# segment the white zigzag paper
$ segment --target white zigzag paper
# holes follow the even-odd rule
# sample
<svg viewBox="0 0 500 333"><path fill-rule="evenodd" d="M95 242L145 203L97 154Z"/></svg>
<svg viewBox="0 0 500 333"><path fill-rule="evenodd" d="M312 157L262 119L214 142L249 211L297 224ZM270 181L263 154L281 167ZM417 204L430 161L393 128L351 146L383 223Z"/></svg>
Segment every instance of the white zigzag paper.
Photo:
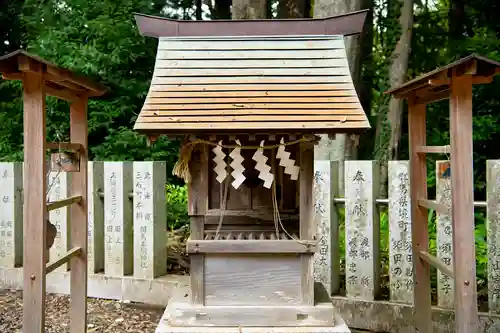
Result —
<svg viewBox="0 0 500 333"><path fill-rule="evenodd" d="M231 151L230 156L232 159L230 166L234 169L232 173L231 174L235 180L232 182L232 186L236 189L238 189L240 185L244 182L245 178L243 174L244 168L242 164L244 160L244 159L241 155L241 149L240 147L236 147ZM239 140L235 140L236 144L240 146L241 146L241 144Z"/></svg>
<svg viewBox="0 0 500 333"><path fill-rule="evenodd" d="M292 180L297 180L298 178L299 173L300 169L298 166L295 166L295 160L291 159L290 156L290 152L286 152L285 149L284 142L284 138L281 138L280 143L281 144L278 149L276 157L280 160L279 165L285 167L284 173L289 174Z"/></svg>
<svg viewBox="0 0 500 333"><path fill-rule="evenodd" d="M268 158L264 155L263 151L264 141L263 139L260 144L261 148L258 149L254 154L252 158L254 160L257 162L255 168L255 169L259 171L259 173L258 177L264 181L264 185L263 186L269 189L271 186L273 182L274 177L272 173L270 173L271 168L272 167L266 164Z"/></svg>
<svg viewBox="0 0 500 333"><path fill-rule="evenodd" d="M215 171L217 175L216 180L220 183L222 183L227 176L226 165L227 167L227 165L224 159L225 159L226 155L223 151L222 148L222 140L218 143L219 145L212 149L212 150L215 155L213 159L214 163L215 161L215 166L214 171Z"/></svg>

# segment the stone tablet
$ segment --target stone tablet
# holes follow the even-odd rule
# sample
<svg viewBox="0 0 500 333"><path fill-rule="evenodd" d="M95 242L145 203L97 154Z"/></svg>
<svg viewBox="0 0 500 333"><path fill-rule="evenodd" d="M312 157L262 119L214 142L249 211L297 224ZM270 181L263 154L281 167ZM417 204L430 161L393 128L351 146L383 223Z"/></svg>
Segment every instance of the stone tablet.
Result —
<svg viewBox="0 0 500 333"><path fill-rule="evenodd" d="M132 162L104 162L104 169L105 176L104 183L105 229L105 275L118 276L129 275L133 273L133 236L132 213L132 202L128 196L132 191Z"/></svg>
<svg viewBox="0 0 500 333"><path fill-rule="evenodd" d="M23 188L22 163L0 163L0 187L1 191L0 208L0 267L17 267L22 265L23 238L22 191Z"/></svg>
<svg viewBox="0 0 500 333"><path fill-rule="evenodd" d="M379 213L375 206L375 196L378 192L378 164L373 161L345 161L345 197L346 263L346 293L348 297L357 298L365 300L373 300L379 289L379 246L380 240Z"/></svg>

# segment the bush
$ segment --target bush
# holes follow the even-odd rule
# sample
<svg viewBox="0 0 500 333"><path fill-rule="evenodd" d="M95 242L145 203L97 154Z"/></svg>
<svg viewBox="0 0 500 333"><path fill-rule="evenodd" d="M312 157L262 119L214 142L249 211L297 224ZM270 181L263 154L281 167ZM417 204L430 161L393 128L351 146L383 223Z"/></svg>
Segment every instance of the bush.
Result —
<svg viewBox="0 0 500 333"><path fill-rule="evenodd" d="M189 219L187 209L187 188L184 184L184 186L175 185L171 184L167 184L165 188L166 194L167 216L167 223L169 230L174 230L182 227L189 224Z"/></svg>

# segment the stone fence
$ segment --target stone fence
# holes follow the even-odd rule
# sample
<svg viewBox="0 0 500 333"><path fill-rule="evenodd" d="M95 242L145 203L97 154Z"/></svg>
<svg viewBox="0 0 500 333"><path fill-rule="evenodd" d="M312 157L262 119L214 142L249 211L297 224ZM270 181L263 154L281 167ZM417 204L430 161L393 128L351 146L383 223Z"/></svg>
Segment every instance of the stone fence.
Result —
<svg viewBox="0 0 500 333"><path fill-rule="evenodd" d="M339 175L337 161L315 161L314 186L317 236L320 241L319 249L315 256L314 279L323 283L332 296L332 300L350 327L381 332L414 332L412 309L413 297L413 270L411 246L411 230L409 166L407 161L390 161L389 166L388 199L378 199L379 169L376 161L345 161L344 175ZM89 162L88 186L89 192L89 271L88 296L161 305L165 305L173 294L188 295L188 276L167 275L166 230L166 202L165 189L166 165L162 162ZM0 289L22 289L22 190L23 186L22 163L0 163ZM475 203L477 213L486 211L485 239L481 239L481 232L477 236L477 253L484 252L485 262L478 262L478 267L487 267L487 302L480 315L482 332L500 332L500 253L497 249L500 241L500 160L487 161L487 201ZM435 332L450 333L454 331L453 321L454 283L438 271L436 278L437 297L434 318ZM429 232L437 236L431 240L431 251L447 265L452 265L453 245L451 241L452 226L450 217L437 215L434 229ZM57 226L58 234L49 256L54 259L68 250L69 211L66 207L50 212L50 221ZM450 171L448 161L438 161L436 167L436 201L450 205ZM68 268L65 264L47 276L47 292L69 294L69 279ZM52 173L48 180L50 201L67 197L71 173ZM344 177L345 195L337 190L340 176Z"/></svg>
<svg viewBox="0 0 500 333"><path fill-rule="evenodd" d="M339 172L338 163L330 161L315 161L315 216L317 223L317 235L321 241L315 264L315 278L326 286L345 321L351 327L379 332L415 332L413 321L413 263L411 237L410 181L408 161L390 161L388 167L388 199L378 199L379 165L374 161L346 161L344 168L345 196L337 192ZM486 167L487 201L475 201L476 213L483 213L487 218L485 225L478 225L476 229L476 248L478 267L487 272L478 281L478 285L487 286L487 295L481 295L480 322L482 332L500 332L500 224L500 160L488 160ZM435 277L436 298L433 316L435 332L451 333L455 331L453 318L454 296L453 279L431 268L431 276ZM430 252L451 268L453 253L452 234L453 230L450 216L437 214L433 219L435 212L429 211ZM451 185L449 161L436 161L436 186L435 201L451 206L450 189Z"/></svg>
<svg viewBox="0 0 500 333"><path fill-rule="evenodd" d="M162 162L88 162L88 267L89 271L88 284L89 296L94 297L142 302L158 305L165 305L174 292L187 292L188 276L166 276L167 268L167 230L165 186L166 178L166 164ZM22 163L0 163L0 288L22 289L23 228L22 209L22 196L23 186ZM69 208L65 207L49 212L49 220L57 227L57 235L53 246L50 251L50 258L54 259L65 253L68 249ZM52 201L67 197L72 173L54 172L48 176L48 199ZM68 267L66 263L47 276L47 292L69 294L69 280Z"/></svg>

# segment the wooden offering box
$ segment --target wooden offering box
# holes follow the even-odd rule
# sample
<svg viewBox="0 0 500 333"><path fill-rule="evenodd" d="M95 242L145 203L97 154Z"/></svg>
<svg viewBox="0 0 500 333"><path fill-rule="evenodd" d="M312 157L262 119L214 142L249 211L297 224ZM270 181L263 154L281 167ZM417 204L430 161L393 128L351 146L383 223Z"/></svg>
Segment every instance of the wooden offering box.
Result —
<svg viewBox="0 0 500 333"><path fill-rule="evenodd" d="M135 126L136 130L154 137L164 134L183 138L179 160L173 173L185 179L189 190L189 213L191 221L191 235L186 247L191 261L191 290L188 298L170 300L157 332L199 332L216 327L218 332L246 332L282 328L289 332L348 332L348 328L336 315L332 303L321 284L315 285L313 275L313 257L318 243L313 217L313 169L314 145L320 139L317 135L344 132L359 132L370 127L366 116L359 102L350 74L342 34L360 33L366 11L338 17L320 20L222 21L178 21L139 15L137 21L142 33L159 38L157 58L150 90Z"/></svg>

